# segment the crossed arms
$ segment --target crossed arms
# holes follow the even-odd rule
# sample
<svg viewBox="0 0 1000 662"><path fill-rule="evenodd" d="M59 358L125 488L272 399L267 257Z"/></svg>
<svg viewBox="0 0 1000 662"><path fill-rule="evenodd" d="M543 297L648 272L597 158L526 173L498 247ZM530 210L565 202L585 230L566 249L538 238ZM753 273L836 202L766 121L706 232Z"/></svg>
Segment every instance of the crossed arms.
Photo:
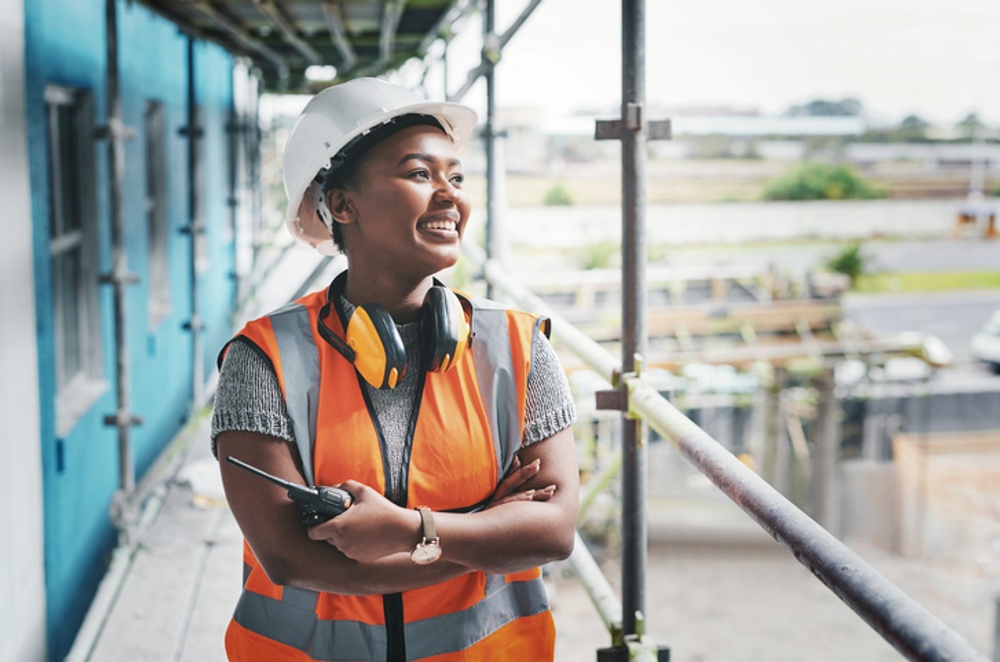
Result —
<svg viewBox="0 0 1000 662"><path fill-rule="evenodd" d="M412 564L408 551L420 540L420 518L417 511L397 506L375 490L353 480L340 485L354 496L354 504L343 514L323 524L307 529L300 523L298 509L281 487L270 484L228 463L220 464L225 491L233 514L257 558L273 583L347 595L381 595L427 586L476 570L494 573L513 573L567 557L572 550L579 491L576 449L571 427L521 449L518 462L498 487L486 509L475 513L433 513L443 552L440 561L423 567ZM217 437L218 457L233 456L287 480L305 483L292 446L283 440L258 433L227 431Z"/></svg>

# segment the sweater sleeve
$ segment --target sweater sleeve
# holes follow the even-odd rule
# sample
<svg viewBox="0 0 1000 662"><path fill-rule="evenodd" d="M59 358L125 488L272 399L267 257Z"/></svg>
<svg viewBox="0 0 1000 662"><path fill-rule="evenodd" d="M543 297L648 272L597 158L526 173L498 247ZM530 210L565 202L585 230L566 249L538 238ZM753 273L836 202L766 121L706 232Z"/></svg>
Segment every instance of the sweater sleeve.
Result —
<svg viewBox="0 0 1000 662"><path fill-rule="evenodd" d="M541 333L536 333L532 343L532 361L527 383L525 422L522 445L530 445L549 437L573 424L576 419L575 405L566 377L554 349L546 336Z"/></svg>
<svg viewBox="0 0 1000 662"><path fill-rule="evenodd" d="M279 438L294 443L293 427L289 417L277 378L271 365L264 358L245 343L233 342L229 347L222 362L214 406L211 428L212 450L216 452L215 443L218 434L228 431L242 431L260 433Z"/></svg>

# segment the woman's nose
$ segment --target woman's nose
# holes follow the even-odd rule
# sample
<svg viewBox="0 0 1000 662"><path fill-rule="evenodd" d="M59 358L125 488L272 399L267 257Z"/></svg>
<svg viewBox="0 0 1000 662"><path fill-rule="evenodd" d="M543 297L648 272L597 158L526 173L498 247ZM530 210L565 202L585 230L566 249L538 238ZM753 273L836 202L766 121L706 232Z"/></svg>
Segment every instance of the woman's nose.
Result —
<svg viewBox="0 0 1000 662"><path fill-rule="evenodd" d="M456 200L461 194L461 189L447 178L441 178L435 187L434 195L435 199L444 200Z"/></svg>

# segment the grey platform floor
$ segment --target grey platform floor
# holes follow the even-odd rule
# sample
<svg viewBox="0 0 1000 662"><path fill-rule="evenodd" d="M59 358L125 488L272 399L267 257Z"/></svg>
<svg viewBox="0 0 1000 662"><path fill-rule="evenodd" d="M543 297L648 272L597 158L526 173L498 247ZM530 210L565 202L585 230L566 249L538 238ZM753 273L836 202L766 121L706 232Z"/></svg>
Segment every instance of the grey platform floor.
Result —
<svg viewBox="0 0 1000 662"><path fill-rule="evenodd" d="M224 659L223 634L239 593L242 570L242 537L225 501L217 464L209 449L209 423L207 419L189 439L184 460L176 474L165 483L162 506L151 525L143 532L129 568L116 599L104 623L90 659L96 662L152 661L201 662Z"/></svg>

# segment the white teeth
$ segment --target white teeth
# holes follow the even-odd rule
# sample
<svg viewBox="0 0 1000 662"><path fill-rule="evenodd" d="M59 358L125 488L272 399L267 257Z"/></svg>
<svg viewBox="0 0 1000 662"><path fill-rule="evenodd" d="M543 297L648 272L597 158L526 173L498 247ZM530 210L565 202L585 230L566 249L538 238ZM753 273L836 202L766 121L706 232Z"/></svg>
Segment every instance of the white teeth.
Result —
<svg viewBox="0 0 1000 662"><path fill-rule="evenodd" d="M457 226L456 222L445 221L441 222L433 222L422 224L425 229L438 230L455 231Z"/></svg>

